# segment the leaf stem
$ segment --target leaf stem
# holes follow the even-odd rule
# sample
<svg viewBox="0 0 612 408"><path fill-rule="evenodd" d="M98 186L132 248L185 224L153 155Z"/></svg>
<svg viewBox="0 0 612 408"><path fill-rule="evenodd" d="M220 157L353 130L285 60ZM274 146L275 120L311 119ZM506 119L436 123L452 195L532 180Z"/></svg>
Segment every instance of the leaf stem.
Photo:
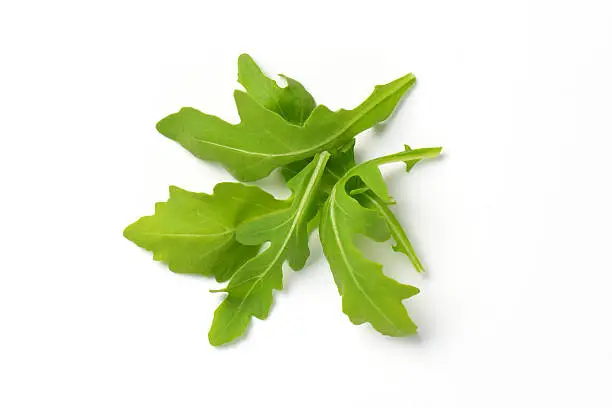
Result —
<svg viewBox="0 0 612 408"><path fill-rule="evenodd" d="M442 152L442 147L435 147L431 148L426 148L416 149L408 151L404 151L386 156L382 156L362 163L348 170L340 180L344 181L353 176L361 167L365 167L369 165L373 165L380 166L386 164L403 161L407 161L418 160L437 157Z"/></svg>
<svg viewBox="0 0 612 408"><path fill-rule="evenodd" d="M397 153L373 159L362 164L365 165L369 163L374 164L378 166L385 164L402 161L408 161L417 160L436 157L441 153L443 147L435 147L433 148L426 148L416 149L409 151L404 151Z"/></svg>

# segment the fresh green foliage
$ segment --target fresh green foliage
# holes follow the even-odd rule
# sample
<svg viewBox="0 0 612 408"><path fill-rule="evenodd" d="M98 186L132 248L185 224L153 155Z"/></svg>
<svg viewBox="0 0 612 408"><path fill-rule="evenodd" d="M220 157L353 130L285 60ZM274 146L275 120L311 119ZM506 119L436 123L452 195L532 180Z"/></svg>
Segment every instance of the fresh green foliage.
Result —
<svg viewBox="0 0 612 408"><path fill-rule="evenodd" d="M300 83L284 76L287 80L287 86L282 88L272 79L266 76L249 55L244 54L239 57L238 64L238 81L242 84L249 95L264 107L279 114L289 122L300 125L307 119L316 105L313 97ZM385 202L366 188L360 191L354 190L353 195L358 196L362 204L377 211L387 223L395 243L392 249L406 254L418 272L424 272L423 267L405 231L389 207L393 202L392 198ZM354 149L355 143L353 140L335 153L327 165L321 184L321 189L327 193L345 173L355 165ZM281 170L286 182L310 163L311 157L285 165ZM382 176L377 167L371 167L372 177L377 177L383 182ZM406 172L410 170L418 161L406 161ZM406 150L410 150L409 146L405 144Z"/></svg>
<svg viewBox="0 0 612 408"><path fill-rule="evenodd" d="M211 276L220 282L229 280L225 289L210 292L225 292L225 297L215 313L209 336L210 344L217 346L231 342L245 334L252 317L266 320L273 302L273 291L282 289L284 262L296 271L303 268L309 256L308 238L311 232L318 227L323 248L342 299L343 310L354 324L370 323L379 332L393 337L414 334L417 330L401 301L417 294L419 289L399 283L383 274L381 265L364 257L354 243L355 236L360 234L380 242L393 238L395 250L406 254L419 273L423 269L404 230L389 206L396 202L390 197L379 166L386 163L404 161L408 172L420 160L437 156L441 148L410 149L356 165L354 152L356 135L389 117L401 98L415 82L414 76L409 74L379 87L356 109L333 111L322 105L318 105L301 83L281 74L286 83L284 87L265 75L249 55L243 54L238 59L238 81L246 91L235 91L234 95L241 122L235 125L192 108L184 108L157 123L159 132L181 144L197 157L220 163L239 181L254 181L279 168L293 194L288 200L278 200L258 187L235 183L219 183L212 194L194 193L171 186L169 201L156 204L154 215L143 217L125 229L124 236L138 245L153 252L154 259L165 262L173 272Z"/></svg>
<svg viewBox="0 0 612 408"><path fill-rule="evenodd" d="M330 264L334 279L343 298L343 310L354 324L371 323L374 328L384 334L392 336L400 336L416 333L416 326L409 317L401 301L417 294L419 290L411 286L401 284L382 274L382 266L365 258L353 243L355 235L362 234L376 241L385 241L389 236L386 220L377 212L363 206L347 192L347 181L356 176L378 197L384 200L389 198L384 184L370 178L371 169L385 163L433 157L439 154L440 148L409 151L372 160L351 169L338 181L331 191L323 209L319 232L325 255Z"/></svg>
<svg viewBox="0 0 612 408"><path fill-rule="evenodd" d="M215 116L209 115L192 108L183 108L177 113L169 115L157 124L158 132L178 142L195 155L205 160L220 162L233 176L242 181L253 181L267 176L272 170L295 161L312 157L318 152L335 150L363 131L384 120L389 116L402 96L415 82L414 76L409 74L388 84L377 86L374 91L362 104L351 110L332 111L322 105L317 106L302 126L292 124L276 113L259 104L253 96L241 91L235 91L234 96L241 122L235 126Z"/></svg>
<svg viewBox="0 0 612 408"><path fill-rule="evenodd" d="M357 197L362 205L378 212L385 221L395 242L393 248L395 251L404 253L410 260L415 268L419 272L425 272L422 264L414 250L412 245L399 221L391 210L388 205L389 199L384 199L375 194L372 190L366 189L367 191ZM415 159L405 161L406 167L407 173L421 160ZM409 151L413 150L407 145L405 145L405 150Z"/></svg>
<svg viewBox="0 0 612 408"><path fill-rule="evenodd" d="M213 276L219 281L227 281L240 265L257 254L259 246L241 244L235 240L236 228L243 223L263 215L286 208L287 204L279 200L255 186L248 186L238 183L220 183L215 187L213 195L201 193L193 193L174 186L170 187L170 197L167 202L156 203L154 215L143 217L124 230L124 236L138 245L153 252L155 260L166 262L172 272Z"/></svg>
<svg viewBox="0 0 612 408"><path fill-rule="evenodd" d="M307 225L314 214L313 205L320 193L319 184L330 155L325 151L316 156L314 160L287 184L294 194L290 200L291 204L286 210L275 212L243 224L238 228L237 237L241 243L249 245L260 245L266 242L270 243L269 247L241 266L233 276L225 290L229 294L217 310L209 334L209 342L214 345L224 344L242 335L246 329L252 316L262 319L267 317L272 301L272 291L282 289L282 265L286 259L295 271L303 267L309 255Z"/></svg>

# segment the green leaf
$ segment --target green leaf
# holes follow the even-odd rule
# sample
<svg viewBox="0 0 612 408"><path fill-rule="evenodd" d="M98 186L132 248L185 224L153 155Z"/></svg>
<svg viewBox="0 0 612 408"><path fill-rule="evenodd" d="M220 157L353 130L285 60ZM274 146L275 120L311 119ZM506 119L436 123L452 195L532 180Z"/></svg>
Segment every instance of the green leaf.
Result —
<svg viewBox="0 0 612 408"><path fill-rule="evenodd" d="M319 197L319 184L330 154L323 151L302 171L287 184L294 193L287 209L270 214L240 225L237 232L237 240L246 245L260 245L268 241L269 246L259 254L242 265L232 277L225 291L227 296L216 311L209 335L210 344L217 346L230 342L244 334L253 316L263 320L268 316L273 299L273 290L282 290L282 266L286 259L295 271L303 267L309 254L307 224L315 213L313 204Z"/></svg>
<svg viewBox="0 0 612 408"><path fill-rule="evenodd" d="M256 101L267 109L277 113L290 122L295 124L302 125L310 115L314 109L316 105L314 98L308 92L301 83L286 76L280 74L287 82L287 87L281 87L273 80L265 75L248 54L242 54L238 60L238 81L242 84L249 95Z"/></svg>
<svg viewBox="0 0 612 408"><path fill-rule="evenodd" d="M278 200L258 187L248 186L238 183L220 183L215 186L213 195L189 192L174 186L170 187L170 196L167 202L160 202L155 205L155 215L142 217L124 230L124 236L141 247L154 252L154 260L166 262L171 270L180 273L213 276L219 281L226 281L240 265L257 254L259 246L244 245L235 240L236 227L241 223L286 208L286 202Z"/></svg>
<svg viewBox="0 0 612 408"><path fill-rule="evenodd" d="M407 256L417 271L423 273L424 269L420 260L415 251L405 231L385 200L370 191L366 191L357 197L361 204L378 212L385 221L395 242L393 249L397 252L402 252ZM420 161L419 159L405 160L406 168L407 173ZM409 145L405 145L405 151L412 151Z"/></svg>
<svg viewBox="0 0 612 408"><path fill-rule="evenodd" d="M411 73L387 84L375 87L374 91L364 102L354 109L333 111L322 105L317 106L302 126L291 124L275 112L267 109L246 92L235 91L234 95L241 122L235 125L226 122L215 116L209 115L192 108L183 108L177 113L170 115L158 122L157 128L160 133L178 142L199 158L219 162L235 177L242 181L251 181L265 177L274 169L299 160L310 158L320 151L336 149L352 140L354 136L384 120L390 115L402 96L415 82L415 78Z"/></svg>
<svg viewBox="0 0 612 408"><path fill-rule="evenodd" d="M387 224L378 212L363 206L347 192L347 182L354 177L358 177L381 199L387 198L385 189L376 183L370 185L366 183L370 169L386 163L435 157L440 153L441 148L430 148L404 152L372 160L352 168L334 186L323 208L319 232L325 255L329 262L337 286L342 298L343 310L354 324L370 323L377 331L390 336L403 336L416 333L417 327L412 321L401 301L417 294L419 289L401 284L383 274L381 265L365 258L354 244L355 235L362 234L378 241L388 237L388 232L384 234Z"/></svg>

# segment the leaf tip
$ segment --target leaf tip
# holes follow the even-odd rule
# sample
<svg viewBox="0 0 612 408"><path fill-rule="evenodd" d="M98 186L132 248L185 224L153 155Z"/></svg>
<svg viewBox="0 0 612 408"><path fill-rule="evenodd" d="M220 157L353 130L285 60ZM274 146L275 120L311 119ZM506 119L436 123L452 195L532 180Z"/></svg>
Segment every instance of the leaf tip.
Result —
<svg viewBox="0 0 612 408"><path fill-rule="evenodd" d="M199 111L191 107L183 107L177 112L169 115L163 118L156 123L156 130L163 135L173 140L177 140L181 134L186 121L191 121L199 115L204 115Z"/></svg>
<svg viewBox="0 0 612 408"><path fill-rule="evenodd" d="M138 221L137 221L133 223L124 228L122 235L127 239L130 241L134 242L135 236L135 231L136 225Z"/></svg>
<svg viewBox="0 0 612 408"><path fill-rule="evenodd" d="M176 121L176 114L172 114L163 118L156 123L155 127L158 132L163 135L175 141L176 137L175 132L172 131L173 125Z"/></svg>
<svg viewBox="0 0 612 408"><path fill-rule="evenodd" d="M407 299L412 297L415 296L420 293L420 289L416 287L409 285L403 285L405 290L404 293L404 299Z"/></svg>
<svg viewBox="0 0 612 408"><path fill-rule="evenodd" d="M131 225L130 225L125 228L124 229L122 233L123 237L131 241L130 236L130 229Z"/></svg>
<svg viewBox="0 0 612 408"><path fill-rule="evenodd" d="M245 63L254 63L254 61L252 57L247 53L243 53L239 55L238 60L238 64Z"/></svg>
<svg viewBox="0 0 612 408"><path fill-rule="evenodd" d="M228 329L228 320L220 321L218 316L219 308L216 313L208 333L209 344L215 347L223 346L232 342L236 340L240 335Z"/></svg>
<svg viewBox="0 0 612 408"><path fill-rule="evenodd" d="M403 78L411 85L413 85L416 81L417 80L415 75L412 73L407 73Z"/></svg>
<svg viewBox="0 0 612 408"><path fill-rule="evenodd" d="M241 53L243 54L239 55L237 64L238 66L238 82L246 87L247 85L244 81L249 82L249 72L256 71L261 71L253 59L250 55L246 53Z"/></svg>
<svg viewBox="0 0 612 408"><path fill-rule="evenodd" d="M170 198L172 198L173 195L183 193L181 192L186 192L186 191L177 186L173 185L170 185L168 189Z"/></svg>
<svg viewBox="0 0 612 408"><path fill-rule="evenodd" d="M218 347L226 343L223 339L213 333L212 328L208 335L209 344L215 347Z"/></svg>

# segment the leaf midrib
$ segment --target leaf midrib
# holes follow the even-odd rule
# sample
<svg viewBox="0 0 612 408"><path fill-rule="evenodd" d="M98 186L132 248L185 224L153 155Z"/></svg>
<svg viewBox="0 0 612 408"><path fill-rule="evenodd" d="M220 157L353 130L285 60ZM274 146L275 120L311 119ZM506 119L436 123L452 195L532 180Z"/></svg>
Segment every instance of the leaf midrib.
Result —
<svg viewBox="0 0 612 408"><path fill-rule="evenodd" d="M149 233L141 233L141 235L146 236L172 237L175 238L205 238L212 237L229 235L234 233L234 230L228 230L219 233L207 234L185 233L157 233L153 232Z"/></svg>

